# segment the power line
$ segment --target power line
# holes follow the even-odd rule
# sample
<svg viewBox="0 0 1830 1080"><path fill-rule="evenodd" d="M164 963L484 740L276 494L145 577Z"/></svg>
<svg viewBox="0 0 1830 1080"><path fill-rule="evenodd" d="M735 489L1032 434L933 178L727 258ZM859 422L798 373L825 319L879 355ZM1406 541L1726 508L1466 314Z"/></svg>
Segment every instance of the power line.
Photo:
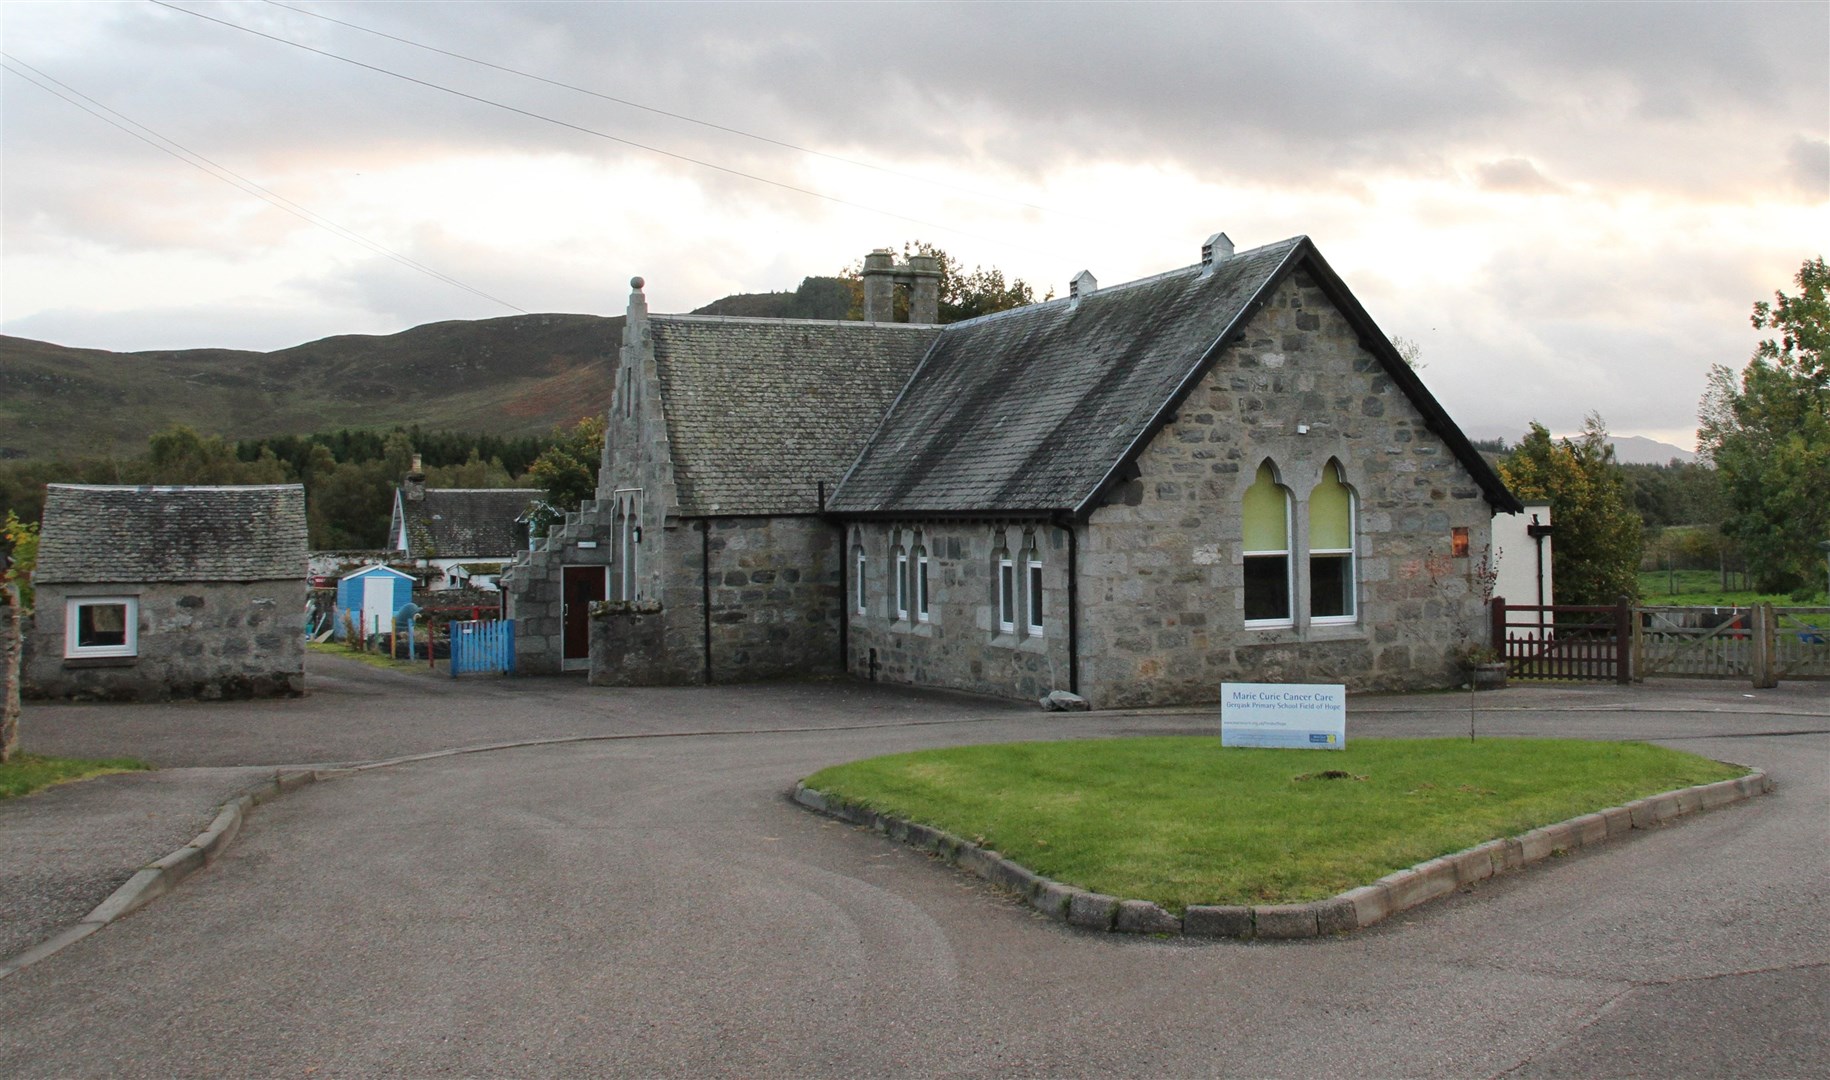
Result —
<svg viewBox="0 0 1830 1080"><path fill-rule="evenodd" d="M526 314L525 310L392 250L296 203L159 133L8 53L0 52L8 72L160 151L307 222L418 272L519 313Z"/></svg>
<svg viewBox="0 0 1830 1080"><path fill-rule="evenodd" d="M653 114L843 164L961 193L982 200L1005 203L1022 208L1099 224L1087 218L1023 200L978 190L799 145L794 143L582 87L360 25L275 0L264 0L268 5L422 50Z"/></svg>
<svg viewBox="0 0 1830 1080"><path fill-rule="evenodd" d="M206 21L413 84L539 121L728 175L767 185L837 205L920 226L1067 261L1065 256L879 208L646 144L381 67L181 7L163 0L148 0L153 4Z"/></svg>

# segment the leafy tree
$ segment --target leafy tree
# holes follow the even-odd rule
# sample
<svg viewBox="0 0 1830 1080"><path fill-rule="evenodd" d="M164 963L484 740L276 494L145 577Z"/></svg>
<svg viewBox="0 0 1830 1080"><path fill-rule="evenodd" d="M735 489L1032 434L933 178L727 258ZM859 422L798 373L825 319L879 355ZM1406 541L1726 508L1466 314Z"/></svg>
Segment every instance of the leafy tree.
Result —
<svg viewBox="0 0 1830 1080"><path fill-rule="evenodd" d="M1601 417L1590 414L1580 438L1553 440L1545 428L1534 422L1527 437L1498 465L1501 477L1515 494L1527 501L1549 501L1554 524L1553 569L1558 603L1610 605L1622 597L1637 599L1637 574L1643 541L1641 520L1627 502L1624 479Z"/></svg>
<svg viewBox="0 0 1830 1080"><path fill-rule="evenodd" d="M1666 464L1623 464L1621 468L1628 484L1629 498L1648 529L1677 525L1707 525L1715 528L1723 519L1724 507L1716 471L1708 463L1694 464L1674 460Z"/></svg>
<svg viewBox="0 0 1830 1080"><path fill-rule="evenodd" d="M1812 589L1823 563L1815 544L1830 537L1830 359L1825 358L1830 339L1830 272L1821 256L1803 264L1794 279L1800 291L1795 297L1776 291L1774 303L1756 302L1750 322L1756 329L1776 331L1776 337L1762 340L1738 379L1725 365L1713 366L1700 411L1699 445L1716 466L1726 504L1722 530L1739 541L1758 589L1767 593Z"/></svg>
<svg viewBox="0 0 1830 1080"><path fill-rule="evenodd" d="M16 586L23 611L30 611L33 606L32 572L35 568L39 539L39 524L35 522L23 522L9 509L0 528L0 539L6 543L8 568L0 570L0 590L9 585Z"/></svg>
<svg viewBox="0 0 1830 1080"><path fill-rule="evenodd" d="M534 513L534 532L543 535L549 526L585 501L595 498L605 436L606 416L598 414L581 418L571 429L555 429L551 444L529 469L528 479L544 492L542 503Z"/></svg>

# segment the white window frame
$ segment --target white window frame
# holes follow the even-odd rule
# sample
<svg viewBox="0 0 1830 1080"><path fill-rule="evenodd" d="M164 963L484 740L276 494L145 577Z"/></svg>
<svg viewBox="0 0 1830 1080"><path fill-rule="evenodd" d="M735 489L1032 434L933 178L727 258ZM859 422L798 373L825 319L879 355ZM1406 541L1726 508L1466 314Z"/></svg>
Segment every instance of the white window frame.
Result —
<svg viewBox="0 0 1830 1080"><path fill-rule="evenodd" d="M918 622L926 623L931 620L929 569L929 559L924 545L918 545L916 549L916 575L915 582L916 618Z"/></svg>
<svg viewBox="0 0 1830 1080"><path fill-rule="evenodd" d="M1254 629L1290 628L1295 625L1298 600L1295 587L1295 555L1294 546L1295 528L1293 495L1276 474L1273 465L1273 483L1281 497L1285 520L1283 549L1243 550L1242 555L1246 560L1255 557L1280 557L1285 561L1284 593L1287 616L1279 618L1243 620L1243 627ZM1242 591L1250 585L1242 582Z"/></svg>
<svg viewBox="0 0 1830 1080"><path fill-rule="evenodd" d="M138 655L137 629L138 615L138 598L134 596L109 596L66 597L65 616L66 633L65 657L69 659L134 657ZM79 622L81 608L121 605L124 619L124 639L121 645L82 645L79 640Z"/></svg>
<svg viewBox="0 0 1830 1080"><path fill-rule="evenodd" d="M1025 584L1025 607L1028 635L1040 637L1045 633L1042 587L1042 560L1036 548L1032 545L1027 554Z"/></svg>
<svg viewBox="0 0 1830 1080"><path fill-rule="evenodd" d="M1015 625L1017 602L1014 563L1007 549L1000 549L997 555L995 590L996 612L1000 633L1015 633Z"/></svg>
<svg viewBox="0 0 1830 1080"><path fill-rule="evenodd" d="M1306 601L1311 611L1310 620L1311 625L1347 625L1357 623L1359 618L1357 598L1358 582L1357 549L1358 534L1357 517L1357 492L1345 481L1344 472L1337 464L1332 463L1324 473L1324 481L1328 470L1334 471L1334 480L1346 489L1348 501L1348 547L1344 549L1309 549L1309 596ZM1325 616L1313 614L1315 587L1314 560L1315 556L1344 556L1346 560L1345 614Z"/></svg>
<svg viewBox="0 0 1830 1080"><path fill-rule="evenodd" d="M894 586L895 616L898 621L905 621L909 619L910 610L909 597L909 559L907 551L898 546L895 553L894 566Z"/></svg>
<svg viewBox="0 0 1830 1080"><path fill-rule="evenodd" d="M854 614L862 616L867 614L868 593L866 576L868 563L864 547L860 542L854 545L854 595L855 599Z"/></svg>

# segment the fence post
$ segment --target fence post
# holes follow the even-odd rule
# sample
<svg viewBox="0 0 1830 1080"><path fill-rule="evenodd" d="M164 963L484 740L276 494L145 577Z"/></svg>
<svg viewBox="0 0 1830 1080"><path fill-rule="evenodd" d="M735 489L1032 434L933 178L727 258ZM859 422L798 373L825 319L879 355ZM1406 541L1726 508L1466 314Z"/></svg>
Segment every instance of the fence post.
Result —
<svg viewBox="0 0 1830 1080"><path fill-rule="evenodd" d="M1754 604L1751 613L1750 665L1753 688L1772 688L1777 686L1775 624L1773 604L1765 602Z"/></svg>
<svg viewBox="0 0 1830 1080"><path fill-rule="evenodd" d="M1616 674L1616 682L1621 685L1630 684L1632 680L1632 606L1625 595L1619 597L1615 606Z"/></svg>
<svg viewBox="0 0 1830 1080"><path fill-rule="evenodd" d="M1644 625L1646 617L1636 608L1631 611L1632 665L1632 673L1634 682L1644 682L1645 650Z"/></svg>
<svg viewBox="0 0 1830 1080"><path fill-rule="evenodd" d="M1490 645L1503 660L1507 659L1506 652L1506 602L1504 597L1494 597L1489 603L1490 637Z"/></svg>

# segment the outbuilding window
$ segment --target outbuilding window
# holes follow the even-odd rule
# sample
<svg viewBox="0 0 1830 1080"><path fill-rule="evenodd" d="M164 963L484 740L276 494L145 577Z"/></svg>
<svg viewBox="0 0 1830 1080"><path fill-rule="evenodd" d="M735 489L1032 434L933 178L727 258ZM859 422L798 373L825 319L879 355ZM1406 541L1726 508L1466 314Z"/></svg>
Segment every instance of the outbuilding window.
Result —
<svg viewBox="0 0 1830 1080"><path fill-rule="evenodd" d="M1254 483L1246 490L1243 505L1244 619L1246 626L1268 627L1292 625L1292 582L1289 537L1291 532L1291 497L1279 483L1269 460L1259 466Z"/></svg>
<svg viewBox="0 0 1830 1080"><path fill-rule="evenodd" d="M1015 633L1017 607L1015 565L1007 548L999 546L996 560L996 601L999 631L1005 633Z"/></svg>
<svg viewBox="0 0 1830 1080"><path fill-rule="evenodd" d="M915 578L914 585L916 619L920 622L928 622L930 617L929 564L927 550L922 536L918 531L914 551Z"/></svg>
<svg viewBox="0 0 1830 1080"><path fill-rule="evenodd" d="M137 656L137 597L71 597L66 600L66 658L130 657Z"/></svg>
<svg viewBox="0 0 1830 1080"><path fill-rule="evenodd" d="M861 616L867 613L867 592L866 575L868 566L864 548L860 542L854 545L854 613Z"/></svg>
<svg viewBox="0 0 1830 1080"><path fill-rule="evenodd" d="M1027 622L1027 631L1030 636L1039 637L1044 634L1044 620L1042 560L1032 535L1025 556L1025 587Z"/></svg>
<svg viewBox="0 0 1830 1080"><path fill-rule="evenodd" d="M898 621L906 621L909 617L909 601L910 581L908 553L899 546L896 550L894 561L894 582L895 616Z"/></svg>

